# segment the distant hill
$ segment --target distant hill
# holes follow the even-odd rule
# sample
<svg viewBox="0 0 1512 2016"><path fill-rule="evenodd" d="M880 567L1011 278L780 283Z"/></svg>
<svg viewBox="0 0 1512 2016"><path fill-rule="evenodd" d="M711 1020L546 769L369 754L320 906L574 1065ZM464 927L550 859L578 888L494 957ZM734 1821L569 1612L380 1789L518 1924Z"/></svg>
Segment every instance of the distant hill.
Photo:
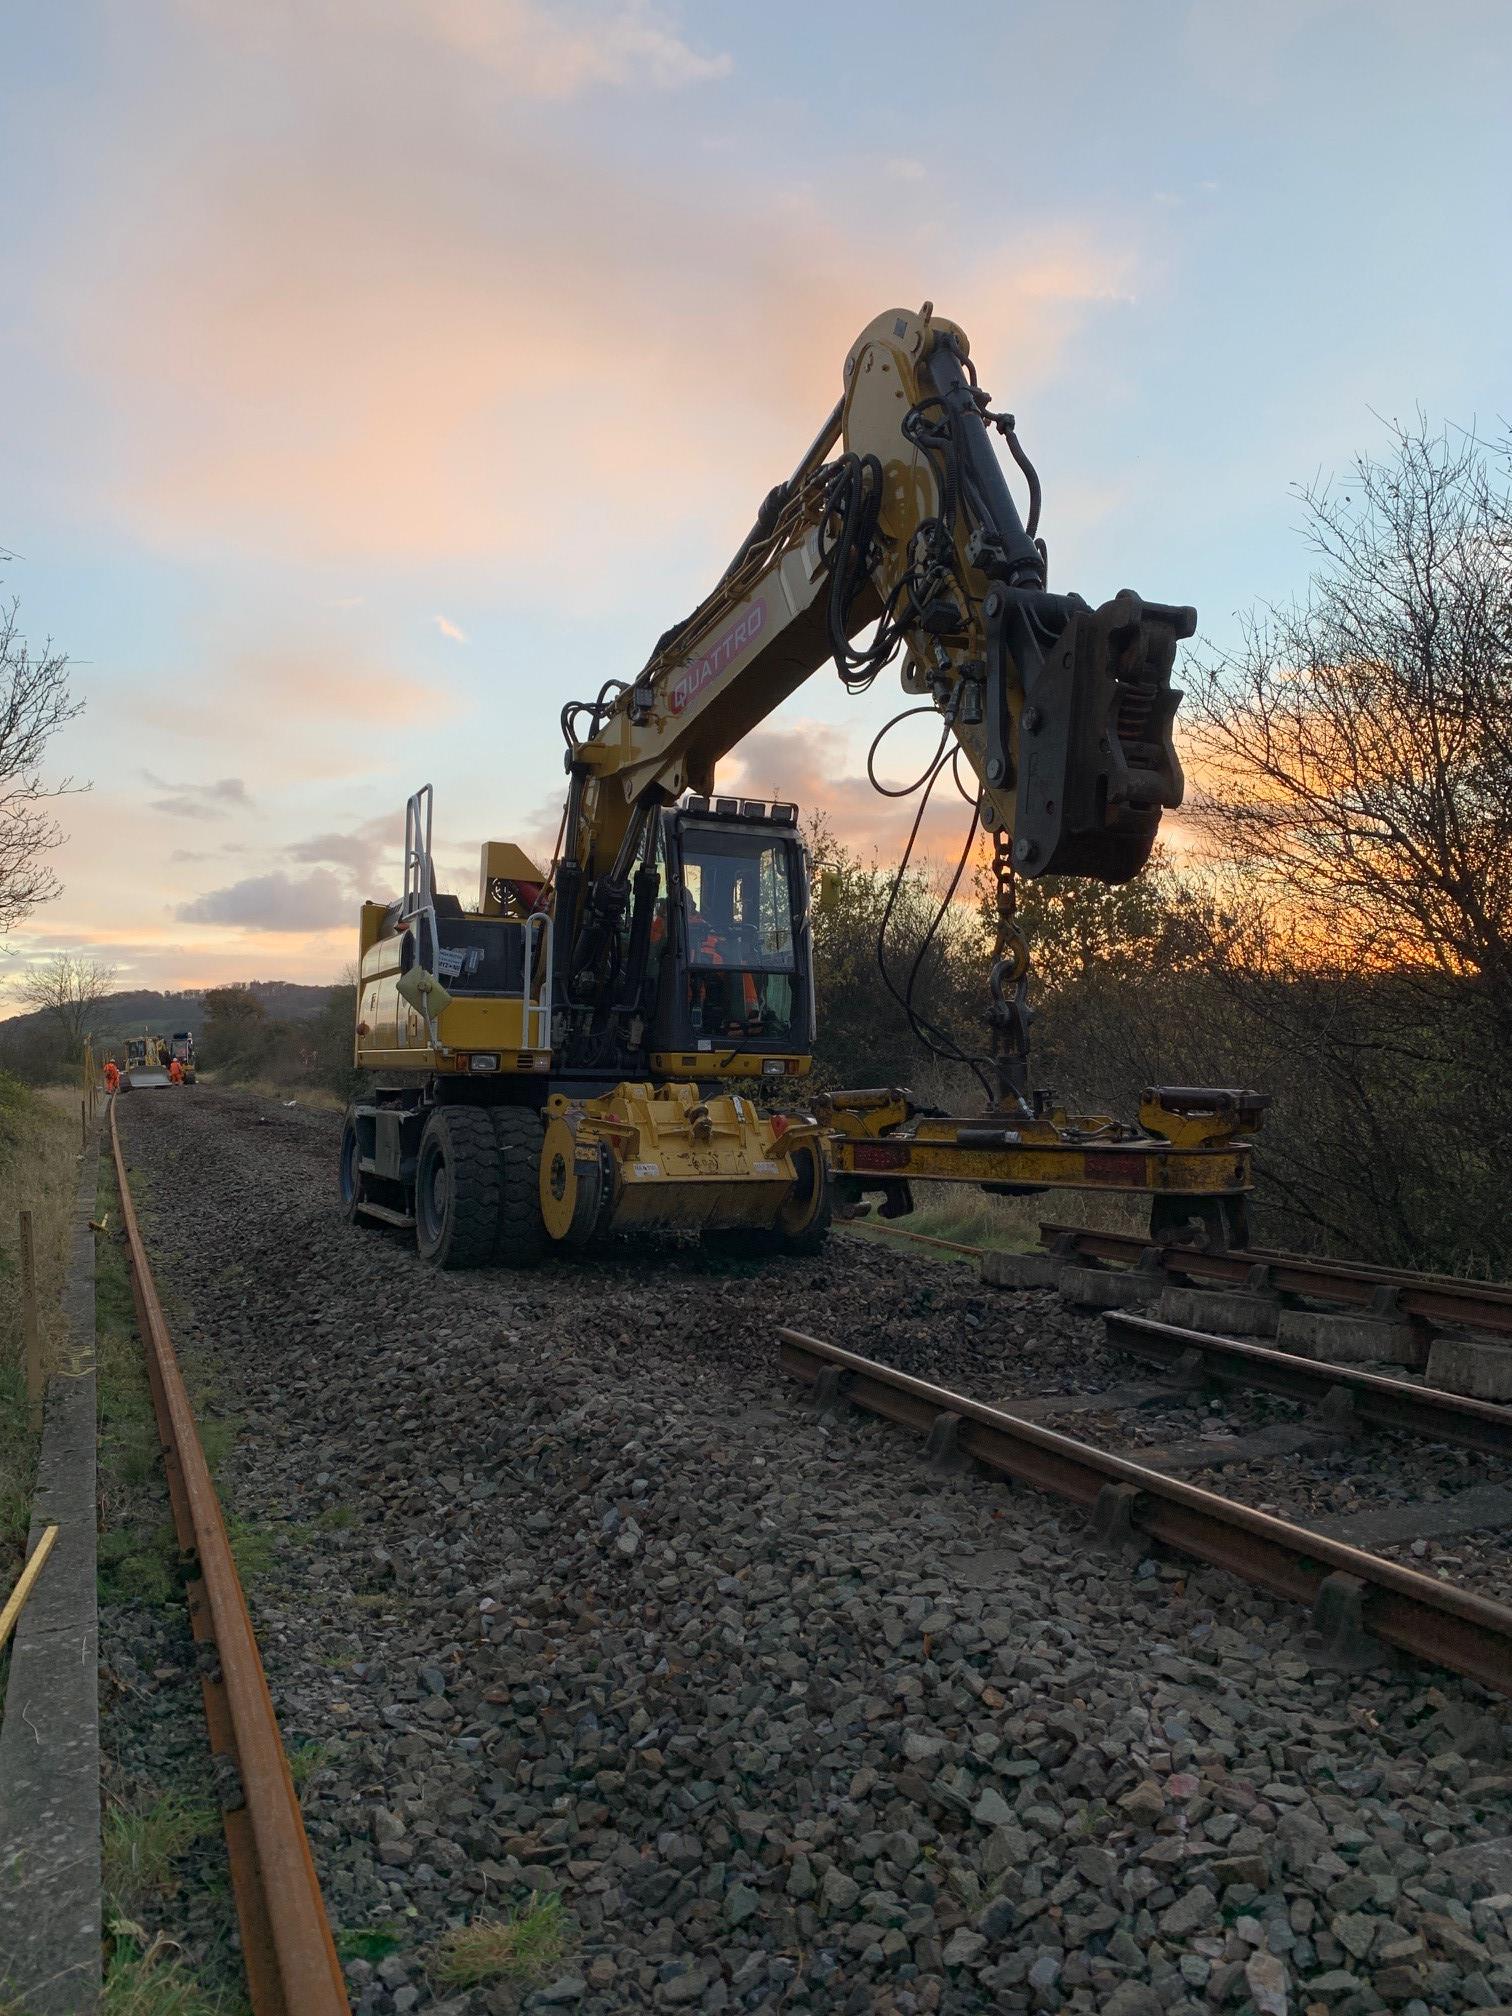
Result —
<svg viewBox="0 0 1512 2016"><path fill-rule="evenodd" d="M93 1033L97 1049L106 1044L117 1044L127 1035L164 1034L188 1029L197 1039L204 1033L204 990L159 991L142 989L116 992L103 998L93 1016ZM253 981L246 984L263 1005L271 1021L302 1021L314 1016L328 1001L332 987L277 981ZM47 1033L50 1019L45 1011L31 1011L0 1022L0 1066L7 1054L18 1055Z"/></svg>

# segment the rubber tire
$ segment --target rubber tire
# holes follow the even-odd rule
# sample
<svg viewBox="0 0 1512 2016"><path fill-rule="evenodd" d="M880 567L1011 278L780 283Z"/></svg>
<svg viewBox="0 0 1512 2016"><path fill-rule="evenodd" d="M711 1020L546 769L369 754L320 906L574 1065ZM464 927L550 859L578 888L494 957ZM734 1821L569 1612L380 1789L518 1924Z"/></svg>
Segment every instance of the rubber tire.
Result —
<svg viewBox="0 0 1512 2016"><path fill-rule="evenodd" d="M540 1114L533 1108L503 1106L492 1109L491 1117L500 1174L499 1196L494 1237L494 1255L501 1264L518 1269L535 1267L544 1256L549 1241L541 1211L539 1170L543 1133Z"/></svg>
<svg viewBox="0 0 1512 2016"><path fill-rule="evenodd" d="M417 1246L422 1258L446 1271L475 1268L492 1258L499 1220L501 1177L499 1149L490 1113L471 1106L440 1106L432 1112L422 1136L416 1170L414 1214ZM446 1181L445 1205L439 1221L426 1202L434 1190L438 1163L444 1166Z"/></svg>
<svg viewBox="0 0 1512 2016"><path fill-rule="evenodd" d="M338 1189L343 1215L349 1224L371 1224L375 1221L363 1219L360 1208L362 1193L362 1176L353 1166L358 1158L358 1140L354 1117L349 1112L344 1121L338 1167Z"/></svg>

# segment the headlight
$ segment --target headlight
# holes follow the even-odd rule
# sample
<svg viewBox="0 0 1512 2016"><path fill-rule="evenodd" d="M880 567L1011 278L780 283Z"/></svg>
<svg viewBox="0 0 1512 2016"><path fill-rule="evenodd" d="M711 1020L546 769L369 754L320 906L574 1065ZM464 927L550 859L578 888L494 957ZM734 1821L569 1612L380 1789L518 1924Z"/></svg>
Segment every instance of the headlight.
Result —
<svg viewBox="0 0 1512 2016"><path fill-rule="evenodd" d="M768 1058L763 1061L762 1068L762 1075L777 1077L785 1074L785 1060L778 1058Z"/></svg>
<svg viewBox="0 0 1512 2016"><path fill-rule="evenodd" d="M469 1070L474 1073L493 1073L498 1071L501 1059L497 1053L479 1053L469 1056Z"/></svg>

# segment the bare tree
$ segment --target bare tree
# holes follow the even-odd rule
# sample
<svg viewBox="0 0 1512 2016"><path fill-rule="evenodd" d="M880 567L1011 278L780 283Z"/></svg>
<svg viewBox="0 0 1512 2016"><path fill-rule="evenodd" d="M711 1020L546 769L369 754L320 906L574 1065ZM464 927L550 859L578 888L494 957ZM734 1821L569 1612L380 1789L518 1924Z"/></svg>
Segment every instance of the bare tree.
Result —
<svg viewBox="0 0 1512 2016"><path fill-rule="evenodd" d="M43 857L61 841L61 830L47 808L48 802L75 788L69 778L50 784L44 781L41 765L49 742L56 731L83 710L70 696L66 657L47 644L34 656L17 627L17 603L0 605L0 935L10 930L38 905L58 895L60 885Z"/></svg>
<svg viewBox="0 0 1512 2016"><path fill-rule="evenodd" d="M1299 492L1317 565L1304 600L1252 619L1240 649L1199 668L1193 699L1198 818L1226 858L1241 865L1316 932L1318 943L1359 963L1474 978L1512 1008L1512 546L1512 495L1505 456L1495 466L1473 436L1429 435L1421 416L1413 429L1396 428L1387 460L1359 459L1347 485L1315 485Z"/></svg>
<svg viewBox="0 0 1512 2016"><path fill-rule="evenodd" d="M1209 967L1216 989L1211 1025L1241 1038L1237 1063L1277 1096L1262 1137L1261 1167L1270 1205L1289 1230L1392 1260L1460 1267L1512 1265L1512 1241L1502 1185L1502 1150L1512 1126L1512 1087L1502 1066L1512 1024L1512 467L1470 436L1429 432L1422 420L1395 430L1385 458L1358 460L1349 481L1300 491L1316 568L1301 600L1254 617L1238 650L1199 667L1194 684L1196 815L1226 873L1238 926L1215 937Z"/></svg>
<svg viewBox="0 0 1512 2016"><path fill-rule="evenodd" d="M80 956L63 953L41 966L24 971L17 983L17 993L28 1005L51 1016L63 1034L67 1055L71 1060L81 1056L93 1011L111 990L116 969L99 965Z"/></svg>

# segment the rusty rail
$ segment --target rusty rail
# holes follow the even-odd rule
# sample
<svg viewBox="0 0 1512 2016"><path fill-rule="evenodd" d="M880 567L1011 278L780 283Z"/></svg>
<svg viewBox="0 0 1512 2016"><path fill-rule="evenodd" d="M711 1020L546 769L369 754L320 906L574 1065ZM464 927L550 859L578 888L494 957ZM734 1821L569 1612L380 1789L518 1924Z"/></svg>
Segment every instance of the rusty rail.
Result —
<svg viewBox="0 0 1512 2016"><path fill-rule="evenodd" d="M984 1249L977 1246L924 1234L881 1220L868 1219L836 1220L848 1229L880 1232L934 1249L977 1258Z"/></svg>
<svg viewBox="0 0 1512 2016"><path fill-rule="evenodd" d="M1512 1609L1197 1487L785 1327L779 1330L781 1370L808 1385L828 1378L844 1401L923 1434L947 1434L956 1451L1005 1476L1092 1509L1100 1532L1139 1534L1289 1599L1311 1605L1320 1625L1345 1618L1383 1642L1512 1695Z"/></svg>
<svg viewBox="0 0 1512 2016"><path fill-rule="evenodd" d="M1157 1246L1139 1235L1041 1223L1041 1245L1072 1257L1120 1261L1133 1267L1150 1255L1164 1272L1193 1280L1244 1289L1260 1269L1264 1269L1269 1289L1368 1308L1384 1293L1403 1314L1434 1324L1512 1336L1512 1285L1414 1273L1255 1248L1206 1251L1180 1246Z"/></svg>
<svg viewBox="0 0 1512 2016"><path fill-rule="evenodd" d="M193 1636L216 1653L201 1679L212 1751L233 1765L242 1801L225 1805L223 1818L249 1992L255 2016L349 2016L349 2005L254 1632L189 1400L156 1292L132 1202L112 1098L110 1118L111 1141L139 1327L144 1341L178 1544L187 1568L186 1591Z"/></svg>
<svg viewBox="0 0 1512 2016"><path fill-rule="evenodd" d="M1394 1430L1496 1456L1512 1457L1512 1408L1361 1370L1303 1358L1294 1354L1199 1332L1121 1311L1108 1311L1104 1318L1108 1342L1152 1362L1176 1368L1200 1360L1201 1377L1216 1384L1246 1391L1263 1391L1303 1403L1322 1403L1331 1393L1347 1393L1354 1418L1371 1427Z"/></svg>

